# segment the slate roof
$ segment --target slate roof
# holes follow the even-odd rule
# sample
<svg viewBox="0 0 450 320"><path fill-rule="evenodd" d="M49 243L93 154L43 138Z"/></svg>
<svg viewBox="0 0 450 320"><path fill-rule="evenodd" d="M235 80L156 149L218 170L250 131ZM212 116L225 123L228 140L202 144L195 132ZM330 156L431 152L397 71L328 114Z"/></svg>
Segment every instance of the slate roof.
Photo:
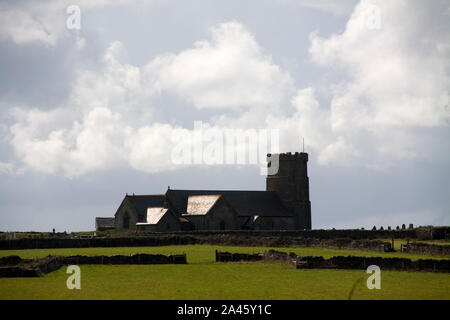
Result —
<svg viewBox="0 0 450 320"><path fill-rule="evenodd" d="M165 195L127 195L126 197L132 202L138 213L139 217L139 221L145 220L145 218L147 215L147 208L152 207L164 207Z"/></svg>
<svg viewBox="0 0 450 320"><path fill-rule="evenodd" d="M137 223L138 225L149 224L157 224L163 216L167 213L168 209L163 207L150 207L147 209L147 213L146 222L143 222Z"/></svg>
<svg viewBox="0 0 450 320"><path fill-rule="evenodd" d="M99 229L114 229L115 225L114 227L115 218L113 217L96 217L95 220L96 228Z"/></svg>
<svg viewBox="0 0 450 320"><path fill-rule="evenodd" d="M189 215L203 215L207 214L210 209L211 209L221 196L220 194L218 195L192 195L188 196L186 213Z"/></svg>
<svg viewBox="0 0 450 320"><path fill-rule="evenodd" d="M257 215L261 217L290 217L294 216L293 212L286 209L281 202L278 196L275 192L267 191L249 191L227 190L178 190L170 189L165 193L169 203L179 215L187 213L188 200L189 196L202 195L222 195L227 202L234 208L239 216L253 216Z"/></svg>

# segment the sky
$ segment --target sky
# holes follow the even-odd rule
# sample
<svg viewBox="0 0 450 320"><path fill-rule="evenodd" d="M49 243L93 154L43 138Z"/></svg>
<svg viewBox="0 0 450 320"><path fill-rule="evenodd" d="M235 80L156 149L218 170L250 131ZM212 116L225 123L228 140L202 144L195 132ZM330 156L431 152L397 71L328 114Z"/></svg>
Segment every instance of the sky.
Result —
<svg viewBox="0 0 450 320"><path fill-rule="evenodd" d="M406 225L450 225L450 1L395 0L391 1L271 0L230 1L200 0L181 1L164 0L22 1L0 2L0 231L93 231L95 216L112 217L126 194L163 194L169 186L173 189L214 189L265 190L265 180L258 164L209 162L202 158L198 163L174 162L174 149L195 134L195 123L201 122L213 137L226 131L252 130L265 133L277 132L279 152L302 152L304 138L307 153L313 228L366 228Z"/></svg>

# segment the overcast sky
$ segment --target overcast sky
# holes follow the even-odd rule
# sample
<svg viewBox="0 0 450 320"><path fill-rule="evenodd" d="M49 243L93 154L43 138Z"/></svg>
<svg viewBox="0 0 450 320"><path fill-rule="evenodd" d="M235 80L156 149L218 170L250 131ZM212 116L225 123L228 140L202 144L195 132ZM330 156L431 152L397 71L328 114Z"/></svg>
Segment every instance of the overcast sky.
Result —
<svg viewBox="0 0 450 320"><path fill-rule="evenodd" d="M0 231L93 230L95 216L113 216L125 193L148 194L165 192L167 188L265 190L265 179L256 165L177 165L171 158L174 134L190 135L197 120L215 130L234 129L279 130L280 152L301 151L303 136L309 157L309 170L313 228L343 228L402 225L450 225L450 1L402 1L260 0L248 1L100 0L2 1L0 5ZM75 4L80 10L80 29L74 28L74 12L66 9Z"/></svg>

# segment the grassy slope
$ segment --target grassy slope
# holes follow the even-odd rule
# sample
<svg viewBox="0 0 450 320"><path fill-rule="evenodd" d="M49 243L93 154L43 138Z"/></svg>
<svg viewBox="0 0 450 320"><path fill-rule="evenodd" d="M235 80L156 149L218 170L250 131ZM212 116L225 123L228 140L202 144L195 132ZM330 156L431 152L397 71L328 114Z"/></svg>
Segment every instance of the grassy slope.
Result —
<svg viewBox="0 0 450 320"><path fill-rule="evenodd" d="M52 254L70 255L75 254L104 254L161 253L165 254L187 252L189 265L104 266L81 266L82 290L67 290L66 285L66 267L40 278L0 278L0 299L346 299L352 286L358 279L362 279L354 293L353 299L450 299L450 275L435 273L382 271L381 290L368 290L365 284L368 274L363 270L296 270L284 264L248 263L214 263L214 249L238 252L263 252L269 248L204 246L175 246L128 248L94 248L0 251L0 256L17 254L24 258ZM393 253L382 253L366 251L340 250L317 248L278 248L277 250L292 251L304 255L322 255L327 258L336 255L404 256L416 259L424 256Z"/></svg>

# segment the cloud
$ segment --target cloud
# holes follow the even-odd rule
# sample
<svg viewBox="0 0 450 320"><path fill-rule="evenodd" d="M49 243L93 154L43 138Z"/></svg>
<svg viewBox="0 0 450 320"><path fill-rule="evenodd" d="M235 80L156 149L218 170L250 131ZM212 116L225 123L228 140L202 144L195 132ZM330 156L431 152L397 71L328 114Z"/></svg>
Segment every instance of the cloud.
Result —
<svg viewBox="0 0 450 320"><path fill-rule="evenodd" d="M192 130L181 127L179 118L161 119L159 95L178 96L187 114L194 109L203 111L212 129L237 128L264 128L280 130L281 151L300 150L302 136L306 139L307 151L314 152L321 165L357 165L375 168L381 168L417 158L432 161L437 151L435 140L444 139L440 130L449 126L449 26L446 20L448 8L439 3L408 2L407 11L404 2L378 4L381 15L381 29L368 28L367 18L373 10L374 2L361 1L352 14L343 32L323 38L312 32L310 51L312 62L327 68L339 68L345 75L339 83L330 83L325 87L331 95L330 105L319 104L317 96L324 88L296 88L290 73L276 65L248 30L236 21L224 23L210 29L211 38L195 42L193 46L179 52L159 55L139 67L126 62L126 50L120 42L113 42L106 51L100 68L80 70L66 105L50 111L14 109L13 115L16 123L11 128L11 144L25 167L36 171L74 176L94 171L127 166L147 173L176 169L170 158L174 143L169 137L175 134L188 136ZM432 131L424 137L419 135L424 129Z"/></svg>
<svg viewBox="0 0 450 320"><path fill-rule="evenodd" d="M67 0L49 0L36 2L34 1L18 1L4 2L0 4L0 38L8 39L18 45L35 43L54 46L60 38L72 31L66 28L66 20L70 15L65 12L70 5L74 5L73 1ZM74 4L80 7L82 16L86 10L97 7L113 5L120 5L136 3L152 3L156 1L122 0L113 1L113 0L79 0ZM77 47L82 48L85 40L77 35Z"/></svg>
<svg viewBox="0 0 450 320"><path fill-rule="evenodd" d="M413 1L409 3L396 1L379 4L381 22L379 30L370 30L367 26L367 19L370 19L370 11L373 1L361 1L352 15L344 32L326 39L322 39L313 33L311 37L311 46L310 50L313 61L325 66L341 65L349 72L350 81L337 88L332 105L333 111L333 126L337 128L344 126L351 122L357 123L362 126L371 125L407 125L430 126L448 125L450 117L448 87L450 83L448 73L450 49L450 26L447 22L448 16L445 11L449 8L441 1L429 6ZM422 31L416 26L426 26Z"/></svg>
<svg viewBox="0 0 450 320"><path fill-rule="evenodd" d="M127 166L147 172L170 170L179 167L171 163L171 152L176 141L171 140L172 135L187 135L190 131L179 126L172 120L170 124L159 121L155 114L158 108L153 103L161 92L182 97L190 108L224 108L224 114L231 109L280 109L282 102L288 99L293 86L291 77L272 62L269 56L265 55L253 36L241 25L236 22L228 22L211 29L212 41L195 42L194 47L175 54L158 56L141 67L126 63L127 52L120 42L112 42L103 56L102 66L96 70L85 69L79 70L67 105L48 111L32 109L15 108L12 113L16 123L9 128L12 136L10 142L16 154L27 168L37 171L52 174L62 173L67 176L75 176L98 170L105 170L116 167Z"/></svg>
<svg viewBox="0 0 450 320"><path fill-rule="evenodd" d="M120 117L111 113L108 109L97 108L92 110L84 116L81 123L77 121L71 123L72 128L60 128L65 116L65 110L56 110L52 112L44 112L36 110L20 112L24 115L20 118L15 118L19 121L11 127L12 138L11 142L17 154L27 167L40 172L49 173L56 173L61 171L69 175L75 175L84 171L88 168L93 169L97 168L99 164L104 167L108 167L109 159L117 159L117 154L107 139L116 134L116 130L111 130L111 126L117 126Z"/></svg>
<svg viewBox="0 0 450 320"><path fill-rule="evenodd" d="M35 111L26 111L26 118L20 119L10 128L13 136L11 141L16 153L28 169L49 174L56 174L61 173L69 177L76 176L90 172L120 167L129 166L141 171L154 172L173 169L175 167L170 165L170 156L173 143L171 139L172 133L176 128L166 124L155 123L149 126L133 127L119 114L105 107L95 107L62 128L59 120L64 121L65 111L54 113ZM54 123L47 134L43 134L39 129L50 123ZM43 138L37 138L40 134Z"/></svg>
<svg viewBox="0 0 450 320"><path fill-rule="evenodd" d="M343 81L332 86L331 115L331 127L338 140L323 150L320 158L324 161L341 152L344 147L354 150L355 159L360 154L370 154L376 161L388 155L395 159L402 159L417 155L411 142L419 138L412 128L431 128L448 127L450 123L449 89L450 83L450 44L449 5L439 0L428 4L421 1L370 1L362 0L356 7L347 24L344 32L323 39L313 32L310 37L311 42L310 51L312 61L327 68L340 68L348 74ZM379 28L370 20L379 18Z"/></svg>
<svg viewBox="0 0 450 320"><path fill-rule="evenodd" d="M0 174L13 174L14 172L14 164L10 162L1 162L0 160Z"/></svg>
<svg viewBox="0 0 450 320"><path fill-rule="evenodd" d="M276 0L282 3L288 3L304 7L309 8L315 9L339 15L346 14L350 14L354 6L357 1L355 0L342 0L338 1L332 0Z"/></svg>
<svg viewBox="0 0 450 320"><path fill-rule="evenodd" d="M168 54L157 58L147 65L146 70L153 78L153 86L161 91L170 91L191 102L199 109L212 108L238 108L256 106L261 107L280 107L286 97L286 90L293 87L293 82L290 75L272 62L271 57L265 54L252 35L240 24L236 22L228 22L211 29L212 41L203 40L195 43L194 48L182 51L178 54Z"/></svg>
<svg viewBox="0 0 450 320"><path fill-rule="evenodd" d="M299 89L291 99L290 104L294 107L294 111L287 115L274 112L268 114L265 120L265 126L274 129L279 129L281 138L281 149L285 151L298 150L301 143L301 139L305 138L307 149L321 150L327 146L333 138L333 134L331 130L330 119L330 113L328 109L321 107L315 96L315 88L309 88Z"/></svg>
<svg viewBox="0 0 450 320"><path fill-rule="evenodd" d="M149 5L160 2L164 2L166 0L79 0L75 2L68 0L56 0L34 1L16 0L18 1L2 2L0 5L0 38L7 39L19 45L34 43L53 46L62 38L68 35L73 31L66 28L66 20L70 16L65 10L71 5L76 5L80 7L82 18L86 11L96 7L115 6L134 4ZM284 0L280 2L286 1L306 7L327 11L337 14L341 14L349 12L352 6L353 1L341 1L338 3L328 0ZM76 32L76 44L78 48L83 48L85 40Z"/></svg>
<svg viewBox="0 0 450 320"><path fill-rule="evenodd" d="M12 40L15 44L22 44L34 42L40 42L49 45L54 45L56 41L64 33L64 24L65 18L63 9L64 5L61 1L58 5L57 1L50 1L45 3L36 3L30 2L26 4L22 3L23 6L12 6L6 3L0 4L0 36L4 38Z"/></svg>

